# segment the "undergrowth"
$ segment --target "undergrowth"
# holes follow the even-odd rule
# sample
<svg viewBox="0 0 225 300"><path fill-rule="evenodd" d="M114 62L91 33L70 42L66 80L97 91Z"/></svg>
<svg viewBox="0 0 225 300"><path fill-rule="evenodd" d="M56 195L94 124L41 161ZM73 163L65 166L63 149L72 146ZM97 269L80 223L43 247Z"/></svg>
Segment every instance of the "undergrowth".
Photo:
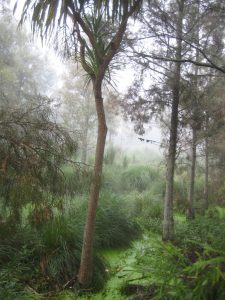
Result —
<svg viewBox="0 0 225 300"><path fill-rule="evenodd" d="M151 233L143 242L143 245L135 249L136 257L136 261L133 267L139 273L141 278L145 279L145 287L151 291L151 299L192 300L220 300L225 299L225 264L224 237L225 233L224 222L224 218L220 218L216 217L212 218L200 216L198 219L188 222L184 221L179 223L176 230L176 240L172 243L163 243L159 237L153 238ZM140 295L138 299L146 299L148 294ZM129 281L126 286L129 287Z"/></svg>

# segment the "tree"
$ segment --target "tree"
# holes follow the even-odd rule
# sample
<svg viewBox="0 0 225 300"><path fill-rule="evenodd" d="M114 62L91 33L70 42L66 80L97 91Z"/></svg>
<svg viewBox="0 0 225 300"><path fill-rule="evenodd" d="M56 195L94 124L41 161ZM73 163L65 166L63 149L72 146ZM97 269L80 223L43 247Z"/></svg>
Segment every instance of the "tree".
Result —
<svg viewBox="0 0 225 300"><path fill-rule="evenodd" d="M55 177L57 181L58 185L62 186L63 178L60 168L61 164L65 162L66 156L70 156L72 152L76 150L76 144L65 130L54 121L54 100L39 94L38 89L42 90L44 86L47 93L47 86L44 82L48 76L45 72L40 72L40 66L45 63L37 54L34 47L30 42L28 37L22 32L16 34L16 26L9 13L6 12L0 19L1 44L0 55L0 127L1 131L0 138L0 175L1 203L9 212L9 218L13 219L16 226L20 220L22 207L28 203L32 205L36 210L45 204L45 198L42 191L54 193L54 187L51 181L45 179Z"/></svg>
<svg viewBox="0 0 225 300"><path fill-rule="evenodd" d="M198 82L197 78L207 72L199 71L201 67L206 67L224 72L222 65L222 56L219 51L222 47L221 38L224 26L222 26L224 9L218 1L213 2L209 1L193 1L189 0L181 1L156 0L151 2L151 6L147 8L139 20L143 24L142 29L143 37L136 36L128 40L131 50L131 56L134 62L141 66L142 77L129 91L134 101L130 104L131 109L132 119L136 121L135 127L143 134L143 123L148 122L151 118L153 113L163 112L170 103L172 112L170 126L170 137L167 164L167 190L165 199L164 220L164 229L163 240L171 239L173 235L172 207L173 197L173 176L174 172L177 147L178 126L183 114L179 108L178 103L181 103L186 87L191 78L193 83L196 88L192 90L192 120L189 124L193 133L192 146L192 170L191 170L189 199L191 215L193 212L193 205L196 151L196 134L199 121L198 111L196 103L199 102L198 97ZM146 89L140 93L140 86L146 85L143 74L151 73L151 78L157 82L150 88ZM195 66L195 77L192 73L193 71L191 65ZM146 46L149 39L151 47ZM164 121L162 115L158 118ZM181 7L183 7L183 12L181 12ZM179 20L181 15L183 20ZM164 109L160 111L160 106ZM198 36L200 32L200 39Z"/></svg>
<svg viewBox="0 0 225 300"><path fill-rule="evenodd" d="M22 24L25 20L31 7L32 13L32 24L33 30L46 35L50 34L56 26L65 25L64 30L68 29L69 20L72 25L71 31L77 55L79 54L79 60L84 70L92 83L98 121L98 132L94 166L86 223L84 232L84 236L80 268L78 276L79 283L85 287L89 286L92 280L93 239L94 235L94 228L97 205L100 191L105 142L107 131L102 93L102 83L108 72L110 63L119 50L127 25L129 19L139 8L141 4L141 0L112 1L108 0L96 1L82 1L76 0L62 1L41 1L37 0L32 3L27 0L25 3L21 19ZM110 32L106 29L110 27Z"/></svg>
<svg viewBox="0 0 225 300"><path fill-rule="evenodd" d="M152 112L157 113L156 107L163 108L167 107L169 103L171 107L170 128L167 159L167 164L166 187L164 207L163 240L169 240L173 238L173 184L175 164L178 126L179 107L181 90L181 61L183 53L183 43L182 43L184 27L184 20L186 12L186 4L185 0L169 1L159 1L155 0L147 10L147 16L142 17L142 20L148 29L148 34L154 36L156 44L161 46L153 48L154 50L174 58L175 62L165 65L155 63L155 67L152 67L152 63L146 62L145 58L149 55L145 53L149 50L147 49L141 52L132 47L133 52L137 55L139 62L143 67L143 72L147 70L152 70L156 72L157 76L163 84L163 90L159 88L158 82L149 90L150 100L143 98L143 96L136 96L140 99L136 104L138 115L140 115L139 111L143 111L141 120L145 122L151 118ZM149 107L154 109L147 112L141 108ZM151 92L154 93L154 97L151 96ZM172 34L172 41L169 39ZM139 123L136 124L142 128Z"/></svg>

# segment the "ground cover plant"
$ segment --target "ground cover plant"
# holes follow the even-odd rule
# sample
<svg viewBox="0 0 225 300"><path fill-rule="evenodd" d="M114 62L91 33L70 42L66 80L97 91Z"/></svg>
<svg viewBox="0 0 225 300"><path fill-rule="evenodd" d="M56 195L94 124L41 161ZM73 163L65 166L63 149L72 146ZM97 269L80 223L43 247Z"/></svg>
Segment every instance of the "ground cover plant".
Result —
<svg viewBox="0 0 225 300"><path fill-rule="evenodd" d="M225 289L224 278L225 274L224 263L225 258L224 245L224 218L202 216L197 220L188 222L183 219L182 224L177 222L177 233L174 241L169 243L163 243L158 236L153 237L150 233L143 242L142 246L135 249L136 253L136 259L135 263L136 271L140 273L141 281L134 282L137 287L134 291L137 295L138 299L164 299L194 299L198 300L203 299L223 299L225 295ZM129 290L129 286L133 284L128 281L123 289L123 293Z"/></svg>

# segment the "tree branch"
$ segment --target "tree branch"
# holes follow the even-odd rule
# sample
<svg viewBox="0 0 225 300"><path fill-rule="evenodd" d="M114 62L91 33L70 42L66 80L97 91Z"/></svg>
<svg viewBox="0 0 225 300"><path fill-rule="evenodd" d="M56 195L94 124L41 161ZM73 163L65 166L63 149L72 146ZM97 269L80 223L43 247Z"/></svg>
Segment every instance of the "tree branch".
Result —
<svg viewBox="0 0 225 300"><path fill-rule="evenodd" d="M114 36L109 44L109 48L106 55L105 56L99 70L98 76L97 76L99 81L102 81L104 77L106 71L108 67L110 62L116 53L120 46L124 33L126 29L127 23L129 18L135 11L138 7L142 0L137 0L130 9L124 16L115 36Z"/></svg>
<svg viewBox="0 0 225 300"><path fill-rule="evenodd" d="M206 63L197 61L190 59L181 59L179 60L174 58L164 57L156 55L150 55L142 53L136 52L134 53L136 54L146 59L146 58L158 60L170 62L183 63L190 63L197 66L205 67L218 70L224 74L225 74L225 68L220 67L218 66L209 59L204 52L205 51L200 51L203 56L207 59L209 63Z"/></svg>

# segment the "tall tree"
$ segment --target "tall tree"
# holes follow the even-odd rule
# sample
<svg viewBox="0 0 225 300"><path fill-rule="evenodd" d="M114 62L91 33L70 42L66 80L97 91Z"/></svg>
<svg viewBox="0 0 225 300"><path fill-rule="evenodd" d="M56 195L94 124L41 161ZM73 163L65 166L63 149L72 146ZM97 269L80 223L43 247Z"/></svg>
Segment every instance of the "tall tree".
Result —
<svg viewBox="0 0 225 300"><path fill-rule="evenodd" d="M47 93L49 87L43 82L49 78L44 70L41 73L41 67L45 62L44 58L41 58L35 50L35 45L31 43L27 35L22 31L16 34L16 25L13 21L10 12L6 10L3 15L0 15L0 37L1 41L0 52L0 125L1 132L0 137L0 173L1 207L3 202L5 208L9 210L9 216L4 217L6 222L11 217L16 224L20 221L21 213L21 208L28 203L31 203L33 208L36 209L44 206L47 202L42 191L47 191L54 192L51 184L51 180L45 180L54 176L62 188L63 184L63 177L60 169L60 165L65 162L65 158L70 156L72 151L76 151L76 145L66 131L54 121L55 109L54 111L53 100L38 93L39 87L41 92L44 86Z"/></svg>
<svg viewBox="0 0 225 300"><path fill-rule="evenodd" d="M142 74L151 71L151 80L155 72L158 82L150 89L148 89L149 93L139 93L133 90L138 87L138 91L141 92L139 86L146 84L142 77L134 88L129 90L133 93L132 97L135 99L135 103L131 105L132 117L136 122L136 126L141 130L143 129L142 122L148 122L151 117L152 112L155 112L160 103L167 104L171 102L172 106L172 111L170 127L170 136L167 168L167 190L165 199L164 220L164 227L163 240L171 239L173 235L172 207L173 191L173 176L174 172L177 134L178 116L183 114L178 109L178 104L183 97L185 87L192 77L195 88L192 91L192 104L193 110L188 112L192 115L192 120L189 124L193 133L192 146L192 164L190 182L189 202L192 207L194 191L197 128L199 121L198 111L196 109L196 103L199 102L198 95L193 94L198 91L198 82L197 78L202 75L203 71L197 71L202 67L213 68L224 72L222 65L222 55L217 51L222 45L220 36L224 30L222 24L224 9L218 1L198 1L186 0L184 1L156 0L151 2L151 5L141 17L140 21L144 26L142 30L143 35L140 39L145 41L141 43L137 36L129 40L131 47L133 60L137 63L142 66L141 70ZM163 88L160 89L159 83L163 76L169 78L163 82ZM191 64L196 65L194 76ZM146 40L149 40L151 47L147 47ZM182 14L183 24L178 20ZM155 47L151 41L152 39L158 47ZM201 31L201 38L200 42L198 35ZM183 7L183 12L181 13L181 7ZM215 24L213 20L218 20ZM136 48L134 41L136 40Z"/></svg>
<svg viewBox="0 0 225 300"><path fill-rule="evenodd" d="M180 92L181 70L181 65L180 61L182 57L182 46L183 28L184 8L184 4L185 0L177 1L178 10L176 26L176 50L175 57L178 62L176 63L174 72L174 76L172 86L173 99L172 102L172 108L170 126L170 131L169 146L167 160L167 167L166 188L164 208L163 234L163 240L172 240L174 232L173 225L173 191L174 173L176 154L177 133L178 121L178 110L180 98Z"/></svg>
<svg viewBox="0 0 225 300"><path fill-rule="evenodd" d="M104 152L107 130L103 100L102 93L102 83L108 72L110 63L119 50L127 25L129 19L139 8L141 4L142 0L103 0L97 1L81 0L57 1L37 0L33 2L26 0L23 10L21 22L25 21L26 17L31 9L32 13L32 22L33 30L46 35L50 34L56 26L65 25L64 29L68 29L68 25L72 24L71 32L73 37L76 51L82 66L92 83L98 121L98 132L94 167L86 222L83 243L80 268L78 276L79 283L86 288L91 284L93 273L93 245L95 218L101 183ZM110 33L106 28L110 29Z"/></svg>

